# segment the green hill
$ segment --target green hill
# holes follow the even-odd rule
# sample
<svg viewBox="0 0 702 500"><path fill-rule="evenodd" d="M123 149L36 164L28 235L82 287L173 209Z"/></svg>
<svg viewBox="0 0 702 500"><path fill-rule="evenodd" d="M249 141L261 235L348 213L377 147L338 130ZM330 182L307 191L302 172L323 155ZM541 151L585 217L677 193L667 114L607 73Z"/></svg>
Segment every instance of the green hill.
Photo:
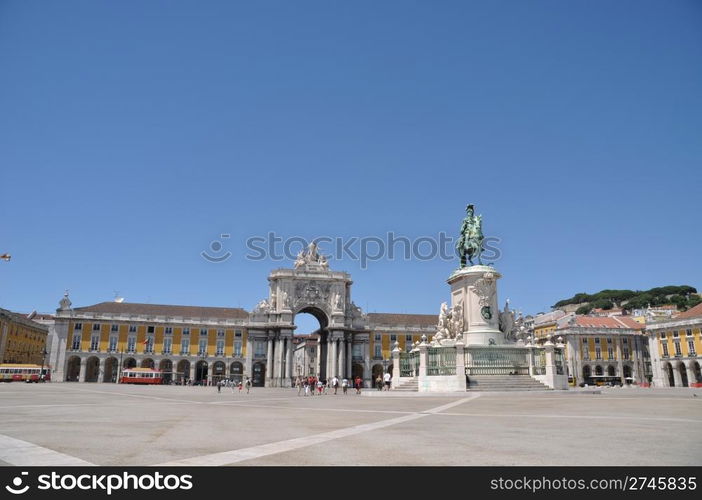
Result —
<svg viewBox="0 0 702 500"><path fill-rule="evenodd" d="M573 304L583 304L577 310L577 314L588 314L593 308L610 309L617 307L629 311L633 309L645 308L649 306L656 306L672 304L681 310L686 310L702 302L702 298L697 294L697 290L693 287L688 285L672 286L673 285L653 288L645 291L619 290L603 290L594 294L578 293L571 298L558 301L552 307L556 309Z"/></svg>

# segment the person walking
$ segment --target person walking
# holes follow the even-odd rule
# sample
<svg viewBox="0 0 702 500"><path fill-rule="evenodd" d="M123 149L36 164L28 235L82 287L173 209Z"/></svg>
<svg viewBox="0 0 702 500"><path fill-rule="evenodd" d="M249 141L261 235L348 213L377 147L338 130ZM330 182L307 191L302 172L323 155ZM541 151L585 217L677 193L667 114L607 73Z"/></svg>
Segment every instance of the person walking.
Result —
<svg viewBox="0 0 702 500"><path fill-rule="evenodd" d="M250 390L252 383L251 385L251 380L247 377L245 382L246 390L247 394L249 394Z"/></svg>
<svg viewBox="0 0 702 500"><path fill-rule="evenodd" d="M342 384L342 391L344 395L347 395L347 393L349 382L347 378L344 378L342 381L341 386Z"/></svg>
<svg viewBox="0 0 702 500"><path fill-rule="evenodd" d="M220 381L218 381L217 384L217 389L218 393L221 393L222 382Z"/></svg>
<svg viewBox="0 0 702 500"><path fill-rule="evenodd" d="M356 389L356 394L361 394L362 382L362 381L361 377L357 375L354 382L354 385Z"/></svg>
<svg viewBox="0 0 702 500"><path fill-rule="evenodd" d="M297 395L300 396L303 388L302 383L300 376L299 375L296 379L295 386L297 389Z"/></svg>
<svg viewBox="0 0 702 500"><path fill-rule="evenodd" d="M305 378L303 383L304 389L304 395L305 397L309 395L310 391L310 387L309 382L307 378Z"/></svg>
<svg viewBox="0 0 702 500"><path fill-rule="evenodd" d="M384 375L384 379L385 391L389 391L391 386L391 379L392 377L390 373L388 372L387 371Z"/></svg>
<svg viewBox="0 0 702 500"><path fill-rule="evenodd" d="M324 388L324 384L320 378L317 382L317 385L318 395L322 395L323 393Z"/></svg>
<svg viewBox="0 0 702 500"><path fill-rule="evenodd" d="M383 380L380 374L376 377L375 382L375 384L378 391L382 391L383 381Z"/></svg>
<svg viewBox="0 0 702 500"><path fill-rule="evenodd" d="M338 395L337 394L339 383L339 381L338 376L334 376L332 379L332 387L334 391L334 395Z"/></svg>

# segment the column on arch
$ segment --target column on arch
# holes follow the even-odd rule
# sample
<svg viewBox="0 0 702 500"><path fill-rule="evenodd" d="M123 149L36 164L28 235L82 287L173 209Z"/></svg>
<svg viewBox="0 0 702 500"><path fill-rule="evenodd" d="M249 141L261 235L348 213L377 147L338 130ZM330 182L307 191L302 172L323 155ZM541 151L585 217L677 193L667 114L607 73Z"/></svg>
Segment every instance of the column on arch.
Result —
<svg viewBox="0 0 702 500"><path fill-rule="evenodd" d="M106 358L103 357L99 358L99 362L98 375L97 382L102 383L106 382L105 381L105 364Z"/></svg>
<svg viewBox="0 0 702 500"><path fill-rule="evenodd" d="M292 371L293 373L292 366L292 357L293 349L292 336L286 337L286 346L285 353L286 361L285 368L286 366L285 372L285 376L288 383L292 380Z"/></svg>
<svg viewBox="0 0 702 500"><path fill-rule="evenodd" d="M337 375L342 378L346 378L346 340L342 337L339 341L339 351L337 359L338 359L338 370L336 374Z"/></svg>
<svg viewBox="0 0 702 500"><path fill-rule="evenodd" d="M80 361L79 382L85 382L86 373L86 369L87 359L83 357L81 357Z"/></svg>
<svg viewBox="0 0 702 500"><path fill-rule="evenodd" d="M274 352L273 343L273 339L269 336L267 339L267 357L266 361L265 386L271 386L271 381L273 378L273 356Z"/></svg>
<svg viewBox="0 0 702 500"><path fill-rule="evenodd" d="M353 362L352 355L353 351L352 347L353 345L351 336L346 341L346 360L345 373L345 377L349 379L352 377L352 360Z"/></svg>

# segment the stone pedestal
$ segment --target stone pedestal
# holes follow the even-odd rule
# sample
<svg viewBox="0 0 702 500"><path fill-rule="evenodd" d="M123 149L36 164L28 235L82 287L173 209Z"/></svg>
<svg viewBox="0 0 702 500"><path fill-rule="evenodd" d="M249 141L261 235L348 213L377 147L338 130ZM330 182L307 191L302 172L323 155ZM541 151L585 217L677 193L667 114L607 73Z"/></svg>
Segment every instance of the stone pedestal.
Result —
<svg viewBox="0 0 702 500"><path fill-rule="evenodd" d="M460 303L463 313L463 340L467 346L472 345L500 345L505 343L504 335L499 329L499 313L496 289L496 282L502 275L490 266L477 265L457 270L446 280L451 287L451 306L455 307Z"/></svg>

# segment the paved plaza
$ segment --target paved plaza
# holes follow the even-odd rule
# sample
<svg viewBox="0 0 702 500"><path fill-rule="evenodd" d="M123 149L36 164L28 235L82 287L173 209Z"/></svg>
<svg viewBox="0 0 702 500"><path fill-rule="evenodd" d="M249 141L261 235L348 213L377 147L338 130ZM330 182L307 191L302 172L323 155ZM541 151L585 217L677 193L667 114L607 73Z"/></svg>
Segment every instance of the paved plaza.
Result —
<svg viewBox="0 0 702 500"><path fill-rule="evenodd" d="M212 387L148 386L62 383L32 384L0 384L0 465L309 465L699 465L702 461L702 389L637 389L615 388L601 391L471 393L436 396L395 393L355 394L300 397L294 389L253 388L250 395Z"/></svg>

